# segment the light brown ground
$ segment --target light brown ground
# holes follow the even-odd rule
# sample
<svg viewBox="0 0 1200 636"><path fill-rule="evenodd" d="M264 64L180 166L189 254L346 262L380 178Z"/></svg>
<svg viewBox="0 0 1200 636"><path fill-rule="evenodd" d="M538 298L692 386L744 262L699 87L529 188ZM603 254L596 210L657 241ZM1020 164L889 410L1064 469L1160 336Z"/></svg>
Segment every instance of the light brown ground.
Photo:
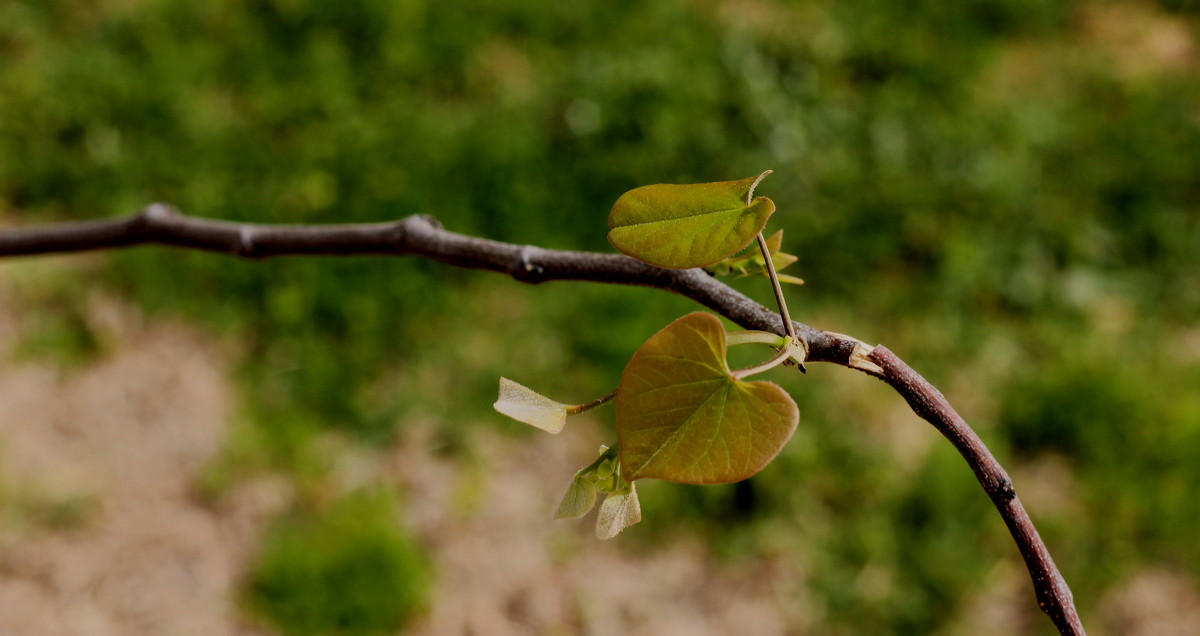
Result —
<svg viewBox="0 0 1200 636"><path fill-rule="evenodd" d="M223 365L207 342L182 326L162 324L139 326L133 311L100 301L96 312L117 319L115 350L81 369L62 369L43 362L3 363L0 370L0 506L6 513L0 521L0 634L40 636L143 634L215 635L255 633L238 625L229 594L264 522L277 503L248 496L217 514L201 506L191 494L194 475L217 450L233 407ZM6 349L24 329L23 317L8 311L0 323Z"/></svg>

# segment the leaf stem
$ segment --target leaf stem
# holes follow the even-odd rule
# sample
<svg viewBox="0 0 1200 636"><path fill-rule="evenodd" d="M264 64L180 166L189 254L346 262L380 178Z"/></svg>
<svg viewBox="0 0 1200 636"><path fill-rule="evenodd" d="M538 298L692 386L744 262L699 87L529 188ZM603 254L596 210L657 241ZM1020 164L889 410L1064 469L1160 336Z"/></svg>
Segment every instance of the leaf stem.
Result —
<svg viewBox="0 0 1200 636"><path fill-rule="evenodd" d="M726 347L737 346L747 344L765 344L777 349L783 348L786 343L786 337L770 332L749 330L745 331L731 332L726 334Z"/></svg>
<svg viewBox="0 0 1200 636"><path fill-rule="evenodd" d="M584 473L596 469L606 459L618 457L619 449L619 443L614 443L613 446L609 447L602 451L595 461L590 464L579 471L579 473Z"/></svg>
<svg viewBox="0 0 1200 636"><path fill-rule="evenodd" d="M732 372L732 377L737 380L766 371L782 364L792 356L794 352L791 347L785 346L773 357L769 360L761 364Z"/></svg>
<svg viewBox="0 0 1200 636"><path fill-rule="evenodd" d="M565 409L567 414L572 415L576 415L592 409L605 403L615 397L617 393L617 388L607 394L588 402L577 405L569 406Z"/></svg>
<svg viewBox="0 0 1200 636"><path fill-rule="evenodd" d="M794 340L797 339L793 324L786 303L772 257L763 234L759 232L756 237L757 242L764 258L765 264L777 302L783 322L784 329L787 335Z"/></svg>

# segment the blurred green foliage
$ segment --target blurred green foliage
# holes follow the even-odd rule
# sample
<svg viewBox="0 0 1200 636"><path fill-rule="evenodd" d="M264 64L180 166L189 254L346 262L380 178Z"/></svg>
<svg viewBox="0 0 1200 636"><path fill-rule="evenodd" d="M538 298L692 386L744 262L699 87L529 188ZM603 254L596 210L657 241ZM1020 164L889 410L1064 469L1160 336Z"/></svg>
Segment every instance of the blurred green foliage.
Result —
<svg viewBox="0 0 1200 636"><path fill-rule="evenodd" d="M35 274L14 282L27 325L12 352L16 360L49 359L66 368L77 367L93 360L107 349L105 337L87 320L85 303L80 300L86 297L88 281L74 277Z"/></svg>
<svg viewBox="0 0 1200 636"><path fill-rule="evenodd" d="M391 498L379 493L358 492L349 495L320 510L301 510L277 520L267 535L264 547L248 578L246 604L288 635L301 636L330 634L352 636L394 633L425 607L430 566L412 538L399 529Z"/></svg>
<svg viewBox="0 0 1200 636"><path fill-rule="evenodd" d="M1159 566L1200 577L1195 493L1200 483L1200 117L1199 18L1195 2L853 0L605 3L258 0L239 2L7 0L0 13L0 215L20 223L126 214L155 199L197 215L267 222L375 221L428 212L454 231L557 248L606 250L604 215L621 192L647 183L715 181L775 169L760 191L781 206L771 227L782 227L806 287L788 292L798 320L889 345L949 394L1011 469L1030 501L1064 501L1062 509L1031 507L1087 615L1122 575ZM187 316L244 342L244 407L266 461L292 467L315 432L333 427L384 444L399 424L422 416L442 422L448 444L461 443L464 425L486 416L501 372L550 395L581 400L608 390L639 343L693 305L655 291L557 283L533 289L496 276L407 259L297 259L248 264L213 255L139 248L111 258L106 280L150 310ZM1016 561L1007 536L957 456L897 409L895 396L873 383L819 367L803 379L779 375L802 408L801 430L778 461L748 485L703 489L659 485L644 489L645 536L699 531L729 555L755 553L781 533L823 607L820 633L948 633L997 560ZM1059 463L1069 467L1065 480L1022 479ZM769 304L763 280L738 284Z"/></svg>

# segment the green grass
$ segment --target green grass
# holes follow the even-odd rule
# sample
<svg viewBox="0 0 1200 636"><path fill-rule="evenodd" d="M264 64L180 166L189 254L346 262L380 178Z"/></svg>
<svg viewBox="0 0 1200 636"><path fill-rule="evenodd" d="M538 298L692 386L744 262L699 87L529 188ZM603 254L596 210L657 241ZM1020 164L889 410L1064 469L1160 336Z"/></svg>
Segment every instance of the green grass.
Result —
<svg viewBox="0 0 1200 636"><path fill-rule="evenodd" d="M395 633L423 610L427 602L427 586L432 573L419 545L398 526L393 500L385 494L359 492L316 510L299 510L274 522L245 585L244 597L251 610L289 636L325 635L364 636Z"/></svg>

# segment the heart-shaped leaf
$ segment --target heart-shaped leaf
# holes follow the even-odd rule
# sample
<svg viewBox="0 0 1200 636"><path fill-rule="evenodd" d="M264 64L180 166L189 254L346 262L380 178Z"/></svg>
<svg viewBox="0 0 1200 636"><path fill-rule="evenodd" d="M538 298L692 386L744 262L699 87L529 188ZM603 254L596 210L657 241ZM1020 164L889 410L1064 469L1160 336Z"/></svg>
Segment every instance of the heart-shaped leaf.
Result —
<svg viewBox="0 0 1200 636"><path fill-rule="evenodd" d="M640 187L623 194L613 206L608 221L611 230L608 237L613 246L623 253L653 265L674 269L684 269L711 265L739 252L760 232L775 209L774 203L765 197L751 199L754 187L769 171L755 177L734 181L699 184L662 184Z"/></svg>
<svg viewBox="0 0 1200 636"><path fill-rule="evenodd" d="M798 425L799 411L792 399L777 385L764 381L744 382L733 378L725 360L725 332L718 318L698 311L674 321L642 345L623 371L616 399L616 412L621 470L625 479L656 478L691 484L714 484L735 482L753 476L776 456Z"/></svg>

